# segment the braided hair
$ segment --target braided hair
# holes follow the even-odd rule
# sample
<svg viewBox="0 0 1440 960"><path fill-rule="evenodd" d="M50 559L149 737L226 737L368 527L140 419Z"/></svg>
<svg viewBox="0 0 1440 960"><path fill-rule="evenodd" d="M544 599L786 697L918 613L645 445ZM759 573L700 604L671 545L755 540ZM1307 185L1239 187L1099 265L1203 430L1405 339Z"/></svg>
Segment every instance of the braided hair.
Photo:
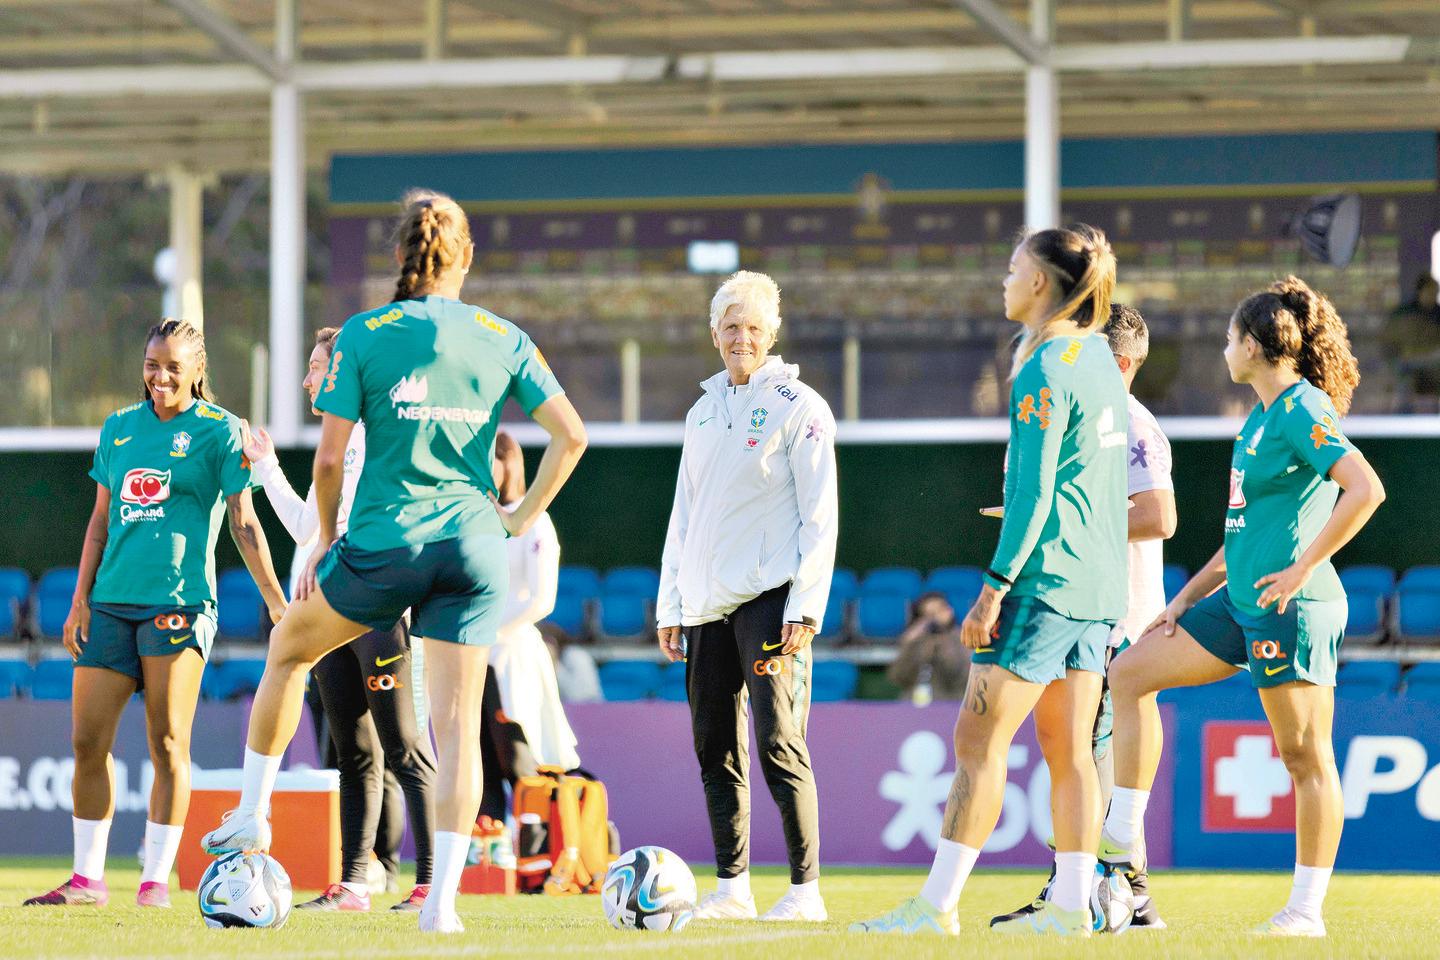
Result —
<svg viewBox="0 0 1440 960"><path fill-rule="evenodd" d="M450 197L431 190L415 189L408 192L402 200L404 210L395 231L394 242L402 257L401 271L392 302L414 299L425 294L444 272L460 260L471 243L471 236L467 217L459 205Z"/></svg>
<svg viewBox="0 0 1440 960"><path fill-rule="evenodd" d="M1360 378L1357 362L1351 350L1346 326L1329 299L1311 288L1301 279L1291 275L1248 297L1237 307L1233 319L1238 334L1249 334L1260 347L1267 362L1273 365L1289 362L1302 377L1326 393L1341 416L1347 413Z"/></svg>
<svg viewBox="0 0 1440 960"><path fill-rule="evenodd" d="M1067 321L1084 330L1109 321L1116 274L1116 261L1105 234L1100 229L1078 222L1067 228L1055 228L1037 231L1024 237L1020 244L1045 273L1058 293L1057 304L1039 328L1026 328L1019 338L1011 371L1011 379L1045 342L1057 335L1059 326Z"/></svg>
<svg viewBox="0 0 1440 960"><path fill-rule="evenodd" d="M193 398L212 403L215 401L208 384L208 363L203 332L189 321L170 318L163 318L159 323L149 328L145 341L147 345L157 339L166 339L175 338L191 345L195 351L200 373L192 385L191 392ZM149 391L142 381L142 399L150 399Z"/></svg>

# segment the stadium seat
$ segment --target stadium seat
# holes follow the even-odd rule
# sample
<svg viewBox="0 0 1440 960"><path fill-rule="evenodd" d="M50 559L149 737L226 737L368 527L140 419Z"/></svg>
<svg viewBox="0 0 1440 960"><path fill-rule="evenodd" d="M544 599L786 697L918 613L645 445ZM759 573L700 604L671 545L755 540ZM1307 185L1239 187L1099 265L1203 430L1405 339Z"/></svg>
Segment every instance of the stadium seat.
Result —
<svg viewBox="0 0 1440 960"><path fill-rule="evenodd" d="M598 597L601 591L601 579L599 573L592 568L584 566L566 565L559 568L558 581L558 591L588 599Z"/></svg>
<svg viewBox="0 0 1440 960"><path fill-rule="evenodd" d="M559 627L573 638L583 637L586 632L586 610L587 598L574 594L557 591L554 608L545 619Z"/></svg>
<svg viewBox="0 0 1440 960"><path fill-rule="evenodd" d="M1440 565L1423 565L1409 568L1400 578L1399 585L1400 589L1420 589L1436 591L1440 591Z"/></svg>
<svg viewBox="0 0 1440 960"><path fill-rule="evenodd" d="M16 635L22 622L22 613L28 601L31 585L29 575L19 568L7 567L0 569L0 637L12 637Z"/></svg>
<svg viewBox="0 0 1440 960"><path fill-rule="evenodd" d="M920 593L923 581L919 571L909 567L892 566L877 568L871 571L863 578L860 588L860 595L886 593L903 595L912 599Z"/></svg>
<svg viewBox="0 0 1440 960"><path fill-rule="evenodd" d="M1164 564L1163 573L1163 581L1164 591L1167 603L1174 598L1190 579L1190 573L1186 568L1178 564Z"/></svg>
<svg viewBox="0 0 1440 960"><path fill-rule="evenodd" d="M654 599L659 590L659 572L653 568L640 566L623 566L612 569L604 575L601 585L603 591L622 591L642 594Z"/></svg>
<svg viewBox="0 0 1440 960"><path fill-rule="evenodd" d="M1403 579L1396 593L1396 619L1400 638L1411 643L1440 643L1440 588L1407 587Z"/></svg>
<svg viewBox="0 0 1440 960"><path fill-rule="evenodd" d="M663 666L658 696L663 700L677 702L686 702L688 698L686 683L686 664L682 662L670 663Z"/></svg>
<svg viewBox="0 0 1440 960"><path fill-rule="evenodd" d="M58 638L62 635L64 623L70 609L78 577L78 569L74 567L53 568L42 575L37 585L36 596L37 625L41 634L47 637Z"/></svg>
<svg viewBox="0 0 1440 960"><path fill-rule="evenodd" d="M853 571L845 568L836 568L833 572L827 604L819 635L829 640L838 639L844 632L847 622L848 610L858 591L858 579Z"/></svg>
<svg viewBox="0 0 1440 960"><path fill-rule="evenodd" d="M74 663L68 657L42 660L35 666L31 682L31 697L36 700L67 700L71 698Z"/></svg>
<svg viewBox="0 0 1440 960"><path fill-rule="evenodd" d="M231 699L241 696L254 694L264 673L265 663L263 659L246 659L227 660L210 666L207 670L207 674L215 674L211 687L212 695L215 699Z"/></svg>
<svg viewBox="0 0 1440 960"><path fill-rule="evenodd" d="M1399 664L1395 662L1362 661L1343 664L1338 672L1336 693L1339 697L1350 699L1365 699L1390 695L1395 691L1399 684L1401 672Z"/></svg>
<svg viewBox="0 0 1440 960"><path fill-rule="evenodd" d="M1385 618L1387 595L1365 588L1356 588L1352 589L1347 587L1348 615L1345 638L1348 642L1364 644L1376 643L1384 639L1386 623Z"/></svg>
<svg viewBox="0 0 1440 960"><path fill-rule="evenodd" d="M607 701L628 701L648 699L654 696L661 682L661 666L651 661L610 661L599 666L599 673L602 690Z"/></svg>
<svg viewBox="0 0 1440 960"><path fill-rule="evenodd" d="M1440 702L1440 662L1428 662L1415 665L1403 675L1403 690L1404 696Z"/></svg>
<svg viewBox="0 0 1440 960"><path fill-rule="evenodd" d="M934 569L924 581L922 592L937 592L944 593L955 612L957 620L962 619L979 595L983 584L983 572L980 568L971 566L948 566Z"/></svg>
<svg viewBox="0 0 1440 960"><path fill-rule="evenodd" d="M659 586L659 573L651 567L617 567L603 577L598 608L599 631L607 637L634 637L647 634L652 626L653 609Z"/></svg>
<svg viewBox="0 0 1440 960"><path fill-rule="evenodd" d="M18 659L2 659L0 663L0 699L8 699L28 692L30 688L32 671L30 665L26 661Z"/></svg>
<svg viewBox="0 0 1440 960"><path fill-rule="evenodd" d="M217 579L218 630L220 636L234 640L257 640L261 631L261 619L265 609L263 598L248 571L243 568L233 568L221 572Z"/></svg>
<svg viewBox="0 0 1440 960"><path fill-rule="evenodd" d="M1354 565L1339 571L1339 577L1347 593L1364 590L1374 593L1389 594L1396 586L1396 573L1394 569L1384 565Z"/></svg>
<svg viewBox="0 0 1440 960"><path fill-rule="evenodd" d="M589 631L588 617L589 607L601 595L601 577L593 568L582 566L562 566L559 571L555 608L546 619L555 624L572 636L578 638L586 636Z"/></svg>
<svg viewBox="0 0 1440 960"><path fill-rule="evenodd" d="M903 631L908 621L910 599L905 596L894 594L862 594L857 600L857 626L859 634L868 639L885 640L897 638Z"/></svg>
<svg viewBox="0 0 1440 960"><path fill-rule="evenodd" d="M831 702L848 700L854 696L858 684L859 670L855 664L844 661L825 660L813 663L811 681L811 702Z"/></svg>

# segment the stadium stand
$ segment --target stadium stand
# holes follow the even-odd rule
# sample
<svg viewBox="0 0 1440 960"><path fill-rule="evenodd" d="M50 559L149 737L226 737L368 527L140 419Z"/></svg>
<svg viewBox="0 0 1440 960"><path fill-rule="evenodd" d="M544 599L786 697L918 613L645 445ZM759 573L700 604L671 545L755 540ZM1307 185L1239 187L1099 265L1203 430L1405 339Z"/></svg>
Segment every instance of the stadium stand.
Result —
<svg viewBox="0 0 1440 960"><path fill-rule="evenodd" d="M686 702L688 698L686 683L686 665L683 661L667 664L662 667L662 672L658 695L660 699L675 702Z"/></svg>
<svg viewBox="0 0 1440 960"><path fill-rule="evenodd" d="M654 696L661 682L661 669L658 664L648 661L625 661L610 661L598 667L602 690L607 701L626 701L647 699Z"/></svg>
<svg viewBox="0 0 1440 960"><path fill-rule="evenodd" d="M913 568L892 566L873 569L861 582L857 600L857 629L862 638L873 641L891 641L902 632L908 620L911 603L921 593L922 581L919 571Z"/></svg>
<svg viewBox="0 0 1440 960"><path fill-rule="evenodd" d="M843 661L815 661L812 666L811 691L811 702L830 702L848 700L854 697L858 686L859 670L855 664Z"/></svg>
<svg viewBox="0 0 1440 960"><path fill-rule="evenodd" d="M36 700L68 700L71 696L73 672L73 661L66 655L62 658L46 659L42 660L35 666L31 682L31 697Z"/></svg>
<svg viewBox="0 0 1440 960"><path fill-rule="evenodd" d="M1410 644L1440 644L1440 565L1411 567L1400 579L1395 596L1396 618L1399 638Z"/></svg>
<svg viewBox="0 0 1440 960"><path fill-rule="evenodd" d="M968 566L949 566L933 569L922 585L922 592L939 592L945 594L958 619L963 618L980 594L983 583L983 573L978 567Z"/></svg>
<svg viewBox="0 0 1440 960"><path fill-rule="evenodd" d="M850 608L858 592L858 578L854 571L846 568L836 568L833 572L825 614L818 634L827 644L842 641L846 637L850 623Z"/></svg>
<svg viewBox="0 0 1440 960"><path fill-rule="evenodd" d="M1356 565L1341 570L1339 575L1348 597L1349 616L1345 635L1348 642L1367 644L1382 642L1388 635L1387 617L1391 595L1396 583L1395 570L1379 565Z"/></svg>
<svg viewBox="0 0 1440 960"><path fill-rule="evenodd" d="M604 636L614 638L644 638L651 628L655 600L659 587L659 574L654 568L631 566L614 568L605 575L602 582L599 603L599 629Z"/></svg>
<svg viewBox="0 0 1440 960"><path fill-rule="evenodd" d="M232 568L221 572L217 579L218 632L221 637L234 641L253 641L260 639L262 619L266 614L263 598L248 571L243 568Z"/></svg>
<svg viewBox="0 0 1440 960"><path fill-rule="evenodd" d="M40 635L45 637L58 638L62 635L64 623L70 608L78 576L78 569L74 567L59 567L46 571L40 578L36 591L36 625Z"/></svg>
<svg viewBox="0 0 1440 960"><path fill-rule="evenodd" d="M559 571L555 608L547 618L573 637L587 637L590 631L589 618L591 606L599 596L601 579L598 573L592 568L584 566L562 566Z"/></svg>
<svg viewBox="0 0 1440 960"><path fill-rule="evenodd" d="M1190 574L1186 568L1178 564L1166 563L1163 569L1163 579L1164 591L1167 603L1173 599L1189 580Z"/></svg>
<svg viewBox="0 0 1440 960"><path fill-rule="evenodd" d="M0 699L7 699L28 693L30 689L32 670L29 664L25 660L12 658L0 659Z"/></svg>
<svg viewBox="0 0 1440 960"><path fill-rule="evenodd" d="M1362 661L1343 664L1338 674L1337 695L1345 699L1364 699L1392 695L1400 684L1401 667L1397 662Z"/></svg>
<svg viewBox="0 0 1440 960"><path fill-rule="evenodd" d="M1440 662L1429 662L1415 665L1404 675L1402 691L1405 697L1429 700L1440 701Z"/></svg>
<svg viewBox="0 0 1440 960"><path fill-rule="evenodd" d="M265 661L261 659L238 658L221 661L210 665L202 682L202 692L214 699L227 700L246 695L253 695L264 673ZM205 689L208 683L208 693Z"/></svg>
<svg viewBox="0 0 1440 960"><path fill-rule="evenodd" d="M19 634L28 605L31 583L28 574L21 569L10 567L0 568L0 637L15 637Z"/></svg>

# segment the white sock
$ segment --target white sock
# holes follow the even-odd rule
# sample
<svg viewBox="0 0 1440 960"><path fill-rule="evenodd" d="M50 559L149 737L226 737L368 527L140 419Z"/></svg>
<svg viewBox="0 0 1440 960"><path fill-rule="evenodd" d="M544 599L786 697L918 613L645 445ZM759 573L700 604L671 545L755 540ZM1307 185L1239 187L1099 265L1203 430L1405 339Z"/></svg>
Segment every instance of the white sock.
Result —
<svg viewBox="0 0 1440 960"><path fill-rule="evenodd" d="M722 895L743 901L751 899L752 895L750 883L750 873L745 871L732 878L717 878L717 892Z"/></svg>
<svg viewBox="0 0 1440 960"><path fill-rule="evenodd" d="M73 859L73 872L88 880L103 881L109 833L112 821L108 819L98 820L88 820L72 817L74 850Z"/></svg>
<svg viewBox="0 0 1440 960"><path fill-rule="evenodd" d="M975 865L981 851L978 850L940 837L932 867L919 895L943 914L956 909L964 885Z"/></svg>
<svg viewBox="0 0 1440 960"><path fill-rule="evenodd" d="M423 908L431 916L445 916L454 914L458 889L470 844L470 835L444 831L436 831L434 835L432 883L431 891Z"/></svg>
<svg viewBox="0 0 1440 960"><path fill-rule="evenodd" d="M1309 919L1321 920L1323 903L1334 868L1312 867L1296 863L1293 884L1287 908Z"/></svg>
<svg viewBox="0 0 1440 960"><path fill-rule="evenodd" d="M1097 860L1096 855L1080 852L1057 852L1055 856L1056 874L1052 887L1051 898L1058 908L1068 911L1077 911L1088 906L1089 893L1096 870Z"/></svg>
<svg viewBox="0 0 1440 960"><path fill-rule="evenodd" d="M818 879L807 882L798 884L794 883L790 884L788 894L797 898L809 900L820 900L819 884Z"/></svg>
<svg viewBox="0 0 1440 960"><path fill-rule="evenodd" d="M170 875L181 841L184 825L170 825L160 824L146 820L144 848L145 854L141 878L142 883L151 882L168 883Z"/></svg>
<svg viewBox="0 0 1440 960"><path fill-rule="evenodd" d="M348 891L362 899L368 899L370 892L368 884L362 883L342 882L341 886Z"/></svg>
<svg viewBox="0 0 1440 960"><path fill-rule="evenodd" d="M236 810L237 815L261 813L267 817L274 786L284 755L269 756L258 753L247 747L245 751L241 797Z"/></svg>
<svg viewBox="0 0 1440 960"><path fill-rule="evenodd" d="M1121 845L1130 846L1134 844L1140 833L1144 815L1150 795L1150 791L1127 788L1116 786L1111 797L1110 807L1105 822L1105 830L1111 838Z"/></svg>

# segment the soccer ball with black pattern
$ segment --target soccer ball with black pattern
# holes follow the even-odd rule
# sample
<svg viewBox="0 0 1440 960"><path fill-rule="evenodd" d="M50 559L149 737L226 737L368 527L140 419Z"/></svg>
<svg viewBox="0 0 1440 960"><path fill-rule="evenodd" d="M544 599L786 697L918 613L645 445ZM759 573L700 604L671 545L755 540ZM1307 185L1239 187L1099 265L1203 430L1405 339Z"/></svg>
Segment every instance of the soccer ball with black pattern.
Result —
<svg viewBox="0 0 1440 960"><path fill-rule="evenodd" d="M291 880L277 861L265 854L236 852L223 856L210 864L203 875L198 890L200 913L206 925L213 928L229 927L278 928L284 925L290 913L292 902Z"/></svg>
<svg viewBox="0 0 1440 960"><path fill-rule="evenodd" d="M1097 864L1089 904L1094 932L1118 934L1129 928L1134 918L1135 902L1131 885L1123 870L1102 861Z"/></svg>
<svg viewBox="0 0 1440 960"><path fill-rule="evenodd" d="M678 932L692 919L698 890L694 876L684 861L670 850L656 846L641 846L623 853L610 865L601 888L601 900L607 920L617 929Z"/></svg>

